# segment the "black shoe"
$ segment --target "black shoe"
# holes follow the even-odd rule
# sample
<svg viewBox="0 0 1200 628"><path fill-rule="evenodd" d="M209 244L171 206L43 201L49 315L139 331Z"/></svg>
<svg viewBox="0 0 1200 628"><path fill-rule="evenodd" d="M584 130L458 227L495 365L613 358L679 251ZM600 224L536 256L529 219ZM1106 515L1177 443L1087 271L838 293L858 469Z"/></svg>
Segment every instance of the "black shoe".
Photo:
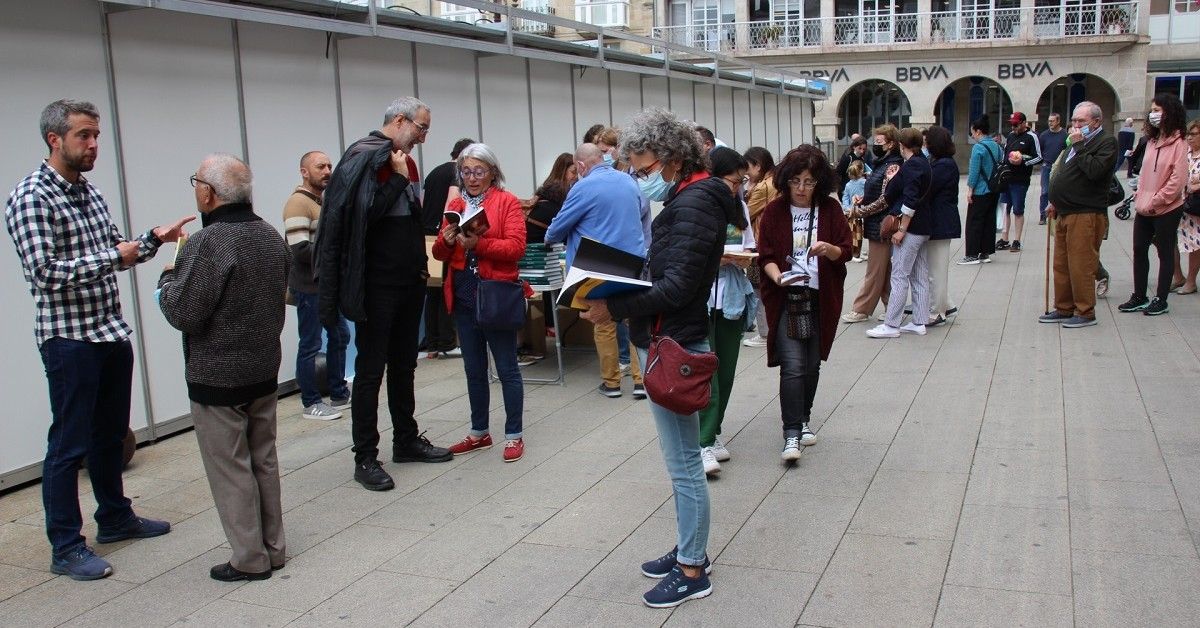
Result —
<svg viewBox="0 0 1200 628"><path fill-rule="evenodd" d="M1014 240L1009 247L1010 252L1021 252L1021 244L1019 240Z"/></svg>
<svg viewBox="0 0 1200 628"><path fill-rule="evenodd" d="M272 569L257 573L240 571L227 562L223 564L215 566L210 569L210 576L216 580L225 582L252 581L269 579L272 575Z"/></svg>
<svg viewBox="0 0 1200 628"><path fill-rule="evenodd" d="M1047 220L1045 216L1041 217L1038 224L1041 226L1046 224Z"/></svg>
<svg viewBox="0 0 1200 628"><path fill-rule="evenodd" d="M1144 296L1132 294L1128 301L1119 305L1118 310L1122 312L1135 312L1145 310L1151 302Z"/></svg>
<svg viewBox="0 0 1200 628"><path fill-rule="evenodd" d="M446 462L453 459L453 455L449 449L432 445L423 432L407 443L393 445L393 462L399 463L406 462L424 462L431 463Z"/></svg>
<svg viewBox="0 0 1200 628"><path fill-rule="evenodd" d="M1169 306L1166 300L1155 297L1150 302L1143 312L1144 315L1149 316L1155 316L1167 313L1169 312Z"/></svg>
<svg viewBox="0 0 1200 628"><path fill-rule="evenodd" d="M1005 250L1009 248L1010 244L1009 242L1003 239L999 239L996 243L995 248L997 250Z"/></svg>
<svg viewBox="0 0 1200 628"><path fill-rule="evenodd" d="M383 491L392 490L395 486L392 478L387 472L383 470L380 464L377 460L371 460L363 463L356 464L354 474L354 480L358 482L367 490L378 491Z"/></svg>

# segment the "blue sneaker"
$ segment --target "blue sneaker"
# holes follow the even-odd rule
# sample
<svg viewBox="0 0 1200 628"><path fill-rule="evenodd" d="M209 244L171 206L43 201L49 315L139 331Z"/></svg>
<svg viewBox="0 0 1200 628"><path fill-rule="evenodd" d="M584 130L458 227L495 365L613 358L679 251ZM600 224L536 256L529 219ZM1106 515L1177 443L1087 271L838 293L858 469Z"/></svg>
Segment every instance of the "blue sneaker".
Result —
<svg viewBox="0 0 1200 628"><path fill-rule="evenodd" d="M641 565L641 573L647 577L659 579L668 576L677 564L677 554L678 548L676 547L663 556L653 560L646 562ZM704 565L705 574L710 574L712 571L712 565L706 555Z"/></svg>
<svg viewBox="0 0 1200 628"><path fill-rule="evenodd" d="M114 573L111 564L98 556L87 545L81 545L76 549L72 550L62 557L52 557L51 572L60 575L66 575L75 580L84 581L95 580L104 578Z"/></svg>
<svg viewBox="0 0 1200 628"><path fill-rule="evenodd" d="M111 543L134 538L149 538L163 535L171 531L169 522L149 519L136 516L126 524L116 529L100 529L96 537L97 543Z"/></svg>
<svg viewBox="0 0 1200 628"><path fill-rule="evenodd" d="M709 596L713 590L707 574L702 572L698 578L688 578L679 566L675 566L667 577L660 581L658 585L643 595L643 600L646 605L653 608L669 608L677 606L691 599L697 599Z"/></svg>

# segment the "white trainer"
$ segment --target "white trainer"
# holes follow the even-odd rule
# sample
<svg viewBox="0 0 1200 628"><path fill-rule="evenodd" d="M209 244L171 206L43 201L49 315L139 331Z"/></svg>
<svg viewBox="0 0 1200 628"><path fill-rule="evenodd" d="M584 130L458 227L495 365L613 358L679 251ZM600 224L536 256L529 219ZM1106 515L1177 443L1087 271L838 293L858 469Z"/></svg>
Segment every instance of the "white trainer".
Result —
<svg viewBox="0 0 1200 628"><path fill-rule="evenodd" d="M782 460L789 463L798 461L801 457L800 436L786 436L784 446L781 455Z"/></svg>
<svg viewBox="0 0 1200 628"><path fill-rule="evenodd" d="M711 448L718 462L723 462L731 459L731 454L719 436L714 437L714 443Z"/></svg>
<svg viewBox="0 0 1200 628"><path fill-rule="evenodd" d="M873 338L897 338L900 334L899 328L891 327L885 324L881 324L866 331L866 336Z"/></svg>
<svg viewBox="0 0 1200 628"><path fill-rule="evenodd" d="M870 317L865 314L853 311L849 311L841 317L842 323L852 324L867 321Z"/></svg>
<svg viewBox="0 0 1200 628"><path fill-rule="evenodd" d="M909 322L898 329L902 333L909 333L924 336L927 332L925 325L920 325Z"/></svg>
<svg viewBox="0 0 1200 628"><path fill-rule="evenodd" d="M711 447L701 447L701 457L706 475L717 475L721 470L720 465Z"/></svg>
<svg viewBox="0 0 1200 628"><path fill-rule="evenodd" d="M803 423L801 429L800 440L800 444L806 447L814 445L817 441L817 436L810 429L808 423Z"/></svg>
<svg viewBox="0 0 1200 628"><path fill-rule="evenodd" d="M758 335L754 335L743 341L743 346L750 347L759 348L768 347L768 342L767 338Z"/></svg>

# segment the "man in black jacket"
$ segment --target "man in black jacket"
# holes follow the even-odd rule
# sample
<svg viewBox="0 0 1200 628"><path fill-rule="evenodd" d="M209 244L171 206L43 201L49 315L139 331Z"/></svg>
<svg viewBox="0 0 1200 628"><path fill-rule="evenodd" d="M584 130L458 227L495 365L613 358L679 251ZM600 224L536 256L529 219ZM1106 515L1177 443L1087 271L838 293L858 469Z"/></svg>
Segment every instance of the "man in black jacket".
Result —
<svg viewBox="0 0 1200 628"><path fill-rule="evenodd" d="M1033 167L1043 162L1040 143L1037 135L1031 132L1025 114L1018 111L1012 114L1009 121L1012 126L1012 132L1005 143L1006 157L1010 166L1012 174L1006 194L1010 201L1005 211L1002 235L996 246L997 250L1009 249L1013 252L1019 252L1021 248L1020 239L1023 233L1025 204ZM1013 240L1009 243L1010 226L1013 234Z"/></svg>
<svg viewBox="0 0 1200 628"><path fill-rule="evenodd" d="M334 321L339 310L356 324L356 357L351 406L355 465L354 478L367 489L380 491L394 489L394 481L379 464L378 395L386 367L389 409L393 427L393 462L443 462L453 459L448 449L433 446L420 432L415 417L414 379L420 319L423 306L427 273L419 187L420 178L410 154L416 144L423 143L431 122L430 108L416 98L403 97L393 101L384 114L383 127L349 146L335 170L325 193L318 242L318 282L322 320Z"/></svg>
<svg viewBox="0 0 1200 628"><path fill-rule="evenodd" d="M1038 322L1059 323L1068 329L1095 325L1096 277L1100 245L1108 228L1107 207L1108 186L1117 160L1117 141L1102 130L1102 110L1092 102L1083 102L1076 107L1071 118L1070 147L1060 155L1051 173L1047 215L1055 224L1054 266L1055 310L1040 317Z"/></svg>

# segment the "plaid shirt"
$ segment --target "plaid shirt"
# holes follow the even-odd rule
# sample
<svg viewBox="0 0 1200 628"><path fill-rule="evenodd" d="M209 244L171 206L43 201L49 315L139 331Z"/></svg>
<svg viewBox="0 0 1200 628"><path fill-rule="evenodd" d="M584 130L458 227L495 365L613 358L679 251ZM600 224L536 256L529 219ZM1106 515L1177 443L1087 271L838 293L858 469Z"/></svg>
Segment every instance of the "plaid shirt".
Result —
<svg viewBox="0 0 1200 628"><path fill-rule="evenodd" d="M48 338L59 337L89 342L109 342L127 339L133 331L122 318L116 272L123 269L116 244L125 240L112 222L107 205L99 191L82 176L75 185L68 181L44 161L39 168L20 182L9 197L5 213L6 226L13 240L36 305L35 338L39 348ZM138 263L148 260L156 253L162 242L150 231L138 237Z"/></svg>

